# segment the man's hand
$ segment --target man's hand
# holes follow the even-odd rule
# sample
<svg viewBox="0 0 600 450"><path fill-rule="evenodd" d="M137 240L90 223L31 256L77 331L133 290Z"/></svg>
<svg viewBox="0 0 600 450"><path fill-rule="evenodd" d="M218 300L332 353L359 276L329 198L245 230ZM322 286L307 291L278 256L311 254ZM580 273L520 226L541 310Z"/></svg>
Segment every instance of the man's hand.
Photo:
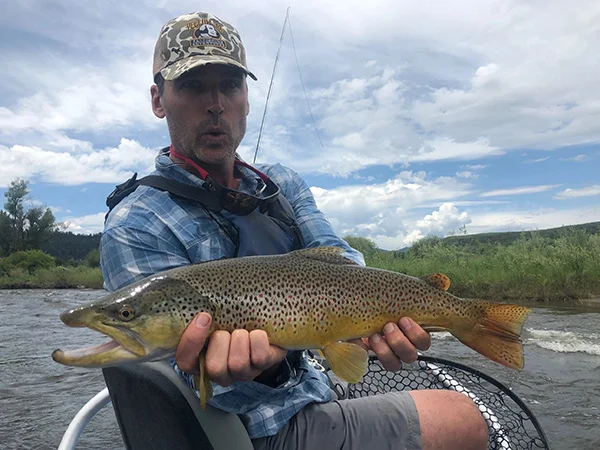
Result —
<svg viewBox="0 0 600 450"><path fill-rule="evenodd" d="M364 339L358 339L351 341L366 349L374 351L385 369L391 371L399 371L402 367L402 362L411 363L417 360L417 350L427 350L430 346L431 342L430 335L411 319L406 317L400 320L398 324L392 323L388 323L384 328L383 337L378 333Z"/></svg>
<svg viewBox="0 0 600 450"><path fill-rule="evenodd" d="M269 368L277 368L279 364L286 356L287 350L269 344L268 336L263 330L256 330L249 332L245 330L235 330L231 333L221 330L216 330L210 337L206 353L206 373L211 380L223 386L231 385L236 381L247 381L252 380ZM176 362L179 368L187 373L199 375L199 360L198 356L208 338L211 324L211 316L207 313L199 313L187 327L176 350Z"/></svg>

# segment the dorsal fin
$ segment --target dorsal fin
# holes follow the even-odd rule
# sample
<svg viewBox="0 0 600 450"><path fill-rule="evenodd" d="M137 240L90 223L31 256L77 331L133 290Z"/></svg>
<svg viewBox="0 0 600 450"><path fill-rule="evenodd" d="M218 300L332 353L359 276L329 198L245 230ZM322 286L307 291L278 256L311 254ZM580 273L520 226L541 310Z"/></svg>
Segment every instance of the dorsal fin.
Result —
<svg viewBox="0 0 600 450"><path fill-rule="evenodd" d="M449 290L450 284L450 279L446 275L439 273L434 273L421 277L421 278L428 283L445 291Z"/></svg>
<svg viewBox="0 0 600 450"><path fill-rule="evenodd" d="M343 256L345 249L333 246L324 246L322 247L310 248L302 249L290 252L289 255L293 257L299 257L321 261L333 264L344 265L358 265L356 262Z"/></svg>

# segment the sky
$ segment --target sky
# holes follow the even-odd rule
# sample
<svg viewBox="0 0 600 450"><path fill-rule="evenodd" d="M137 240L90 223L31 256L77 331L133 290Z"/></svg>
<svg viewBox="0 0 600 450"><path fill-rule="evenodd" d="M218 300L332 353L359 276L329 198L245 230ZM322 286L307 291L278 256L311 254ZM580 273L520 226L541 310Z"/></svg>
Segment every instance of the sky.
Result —
<svg viewBox="0 0 600 450"><path fill-rule="evenodd" d="M247 131L238 151L243 158L252 163L286 13L289 6L289 25L285 28L256 162L285 164L303 176L338 235L366 236L383 249L401 249L428 235L445 236L465 229L467 233L536 230L600 220L600 2L589 0L567 2L560 0L413 0L331 0L324 2L265 0L206 1L200 7L237 27L245 46L249 67L259 81L249 80L250 111ZM29 180L32 203L49 206L66 229L80 234L102 232L106 195L135 172L142 176L152 172L157 151L170 144L166 123L152 115L150 97L152 53L161 26L173 17L196 10L198 3L174 0L81 2L73 0L9 0L0 6L0 194L17 178Z"/></svg>

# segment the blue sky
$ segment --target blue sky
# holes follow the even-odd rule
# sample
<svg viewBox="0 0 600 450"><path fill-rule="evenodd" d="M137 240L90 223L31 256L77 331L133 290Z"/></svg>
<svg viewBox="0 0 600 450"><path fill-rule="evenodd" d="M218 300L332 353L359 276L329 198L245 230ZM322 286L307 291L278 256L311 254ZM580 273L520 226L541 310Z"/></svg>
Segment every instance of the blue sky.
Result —
<svg viewBox="0 0 600 450"><path fill-rule="evenodd" d="M313 126L298 73L290 33L286 30L257 161L279 162L295 169L308 181L318 203L340 235L353 234L371 238L383 249L401 248L428 234L444 236L465 226L468 233L540 229L600 220L600 83L600 3L580 0L575 8L569 2L528 0L384 1L342 1L314 2L270 0L252 3L236 0L228 2L205 1L201 7L237 27L246 46L249 67L260 79L250 83L250 112L247 134L239 150L244 159L252 160L286 9L290 6L290 21L304 85L323 147ZM169 144L166 123L153 116L150 105L151 59L155 41L162 24L174 16L192 11L196 4L180 1L97 2L9 0L0 19L0 62L4 79L0 86L0 192L16 177L30 180L31 197L52 208L58 221L77 233L101 232L107 194L135 171L142 175L151 172L157 150Z"/></svg>

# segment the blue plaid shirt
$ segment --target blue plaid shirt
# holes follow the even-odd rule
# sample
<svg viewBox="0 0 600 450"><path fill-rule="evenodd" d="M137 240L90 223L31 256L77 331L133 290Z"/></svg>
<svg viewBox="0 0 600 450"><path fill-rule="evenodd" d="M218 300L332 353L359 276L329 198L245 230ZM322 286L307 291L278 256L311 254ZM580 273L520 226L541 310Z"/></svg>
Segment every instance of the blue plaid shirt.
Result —
<svg viewBox="0 0 600 450"><path fill-rule="evenodd" d="M169 193L145 186L139 186L136 190L118 204L108 216L100 244L101 265L106 290L113 291L152 274L176 267L209 260L235 257L235 246L228 234L236 232L225 217L208 213L199 203L172 197ZM296 413L309 403L330 401L332 397L326 376L312 367L304 354L297 369L287 372L287 381L274 388L253 381L236 383L226 388L213 383L214 397L208 402L213 406L239 415L252 439L276 434ZM331 245L346 248L345 255L364 266L364 257L335 235L330 224L319 210L307 185L297 173L279 164L256 166L276 183L292 206L306 247L314 247ZM168 156L168 149L162 149L157 157L155 174L200 187L203 181L173 163ZM239 190L253 194L257 186L255 173L241 167L242 178ZM171 363L178 374L194 389L193 377L179 369L172 358Z"/></svg>

